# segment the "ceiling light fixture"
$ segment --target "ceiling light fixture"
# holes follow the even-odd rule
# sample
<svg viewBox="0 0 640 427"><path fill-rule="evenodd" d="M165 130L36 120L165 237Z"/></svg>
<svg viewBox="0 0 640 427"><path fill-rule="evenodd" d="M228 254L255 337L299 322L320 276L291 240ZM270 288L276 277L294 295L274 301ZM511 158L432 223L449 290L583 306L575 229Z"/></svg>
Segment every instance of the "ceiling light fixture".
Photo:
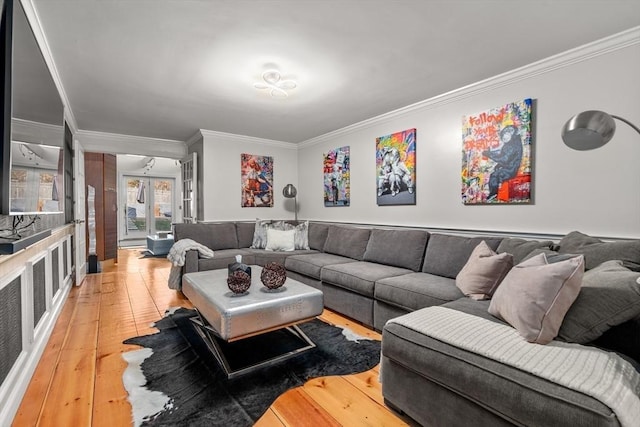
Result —
<svg viewBox="0 0 640 427"><path fill-rule="evenodd" d="M296 81L290 80L282 80L281 74L276 70L267 70L262 75L263 82L254 83L254 88L263 90L264 89L269 90L272 97L287 97L288 95L287 90L291 90L297 87Z"/></svg>

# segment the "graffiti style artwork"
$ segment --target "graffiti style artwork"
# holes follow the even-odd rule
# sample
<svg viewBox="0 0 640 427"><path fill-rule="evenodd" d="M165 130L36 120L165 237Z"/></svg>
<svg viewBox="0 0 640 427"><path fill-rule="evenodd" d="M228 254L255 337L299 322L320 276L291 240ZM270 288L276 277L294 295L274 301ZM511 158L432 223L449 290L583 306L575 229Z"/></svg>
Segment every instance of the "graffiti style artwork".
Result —
<svg viewBox="0 0 640 427"><path fill-rule="evenodd" d="M263 156L247 154L242 153L241 158L241 207L273 207L273 158L269 156Z"/></svg>
<svg viewBox="0 0 640 427"><path fill-rule="evenodd" d="M532 139L531 134L532 118L532 99L525 99L474 115L462 117L462 169L461 173L462 189L461 195L464 204L515 204L530 203L532 182L531 165Z"/></svg>
<svg viewBox="0 0 640 427"><path fill-rule="evenodd" d="M381 137L376 138L376 165L377 205L416 205L416 174L415 170L416 162L416 129L411 129Z"/></svg>
<svg viewBox="0 0 640 427"><path fill-rule="evenodd" d="M346 146L331 150L327 153L323 154L324 194L324 207L345 206L349 206L350 202L350 147Z"/></svg>

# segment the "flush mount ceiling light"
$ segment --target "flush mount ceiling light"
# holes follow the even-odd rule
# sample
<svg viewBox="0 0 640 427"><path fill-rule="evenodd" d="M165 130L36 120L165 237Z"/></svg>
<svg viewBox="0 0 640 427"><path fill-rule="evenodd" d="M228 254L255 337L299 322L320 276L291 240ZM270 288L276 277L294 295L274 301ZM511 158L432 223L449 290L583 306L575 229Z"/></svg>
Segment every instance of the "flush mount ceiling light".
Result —
<svg viewBox="0 0 640 427"><path fill-rule="evenodd" d="M254 84L255 89L269 90L272 97L287 97L288 95L287 90L291 90L297 87L296 81L291 80L283 80L280 73L276 70L267 70L262 75L263 82L259 82Z"/></svg>

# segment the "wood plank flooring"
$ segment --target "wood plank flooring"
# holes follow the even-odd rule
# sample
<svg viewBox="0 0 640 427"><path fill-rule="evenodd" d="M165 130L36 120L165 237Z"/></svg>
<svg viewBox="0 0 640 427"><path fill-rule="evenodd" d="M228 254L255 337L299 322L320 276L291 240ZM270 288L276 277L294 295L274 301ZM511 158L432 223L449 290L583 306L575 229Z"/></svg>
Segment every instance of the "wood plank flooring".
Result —
<svg viewBox="0 0 640 427"><path fill-rule="evenodd" d="M14 420L13 426L128 426L132 424L131 409L121 379L126 365L120 354L139 347L122 343L126 338L158 332L151 324L161 318L167 309L173 307L193 307L181 293L171 290L167 286L170 264L165 258L142 258L140 248L118 250L118 264L105 266L102 273L88 275L83 285L72 289ZM316 378L280 396L256 424L263 427L302 426L399 426L414 425L411 421L389 410L383 403L377 367L367 372L348 376ZM356 333L380 340L380 334L326 309L320 318L327 322L351 328Z"/></svg>

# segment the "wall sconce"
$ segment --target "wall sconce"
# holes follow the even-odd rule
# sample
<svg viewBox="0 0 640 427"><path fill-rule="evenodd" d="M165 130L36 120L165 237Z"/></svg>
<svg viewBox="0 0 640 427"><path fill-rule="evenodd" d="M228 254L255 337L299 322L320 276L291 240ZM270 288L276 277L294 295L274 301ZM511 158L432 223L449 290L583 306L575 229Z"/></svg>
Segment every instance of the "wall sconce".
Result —
<svg viewBox="0 0 640 427"><path fill-rule="evenodd" d="M616 126L614 118L619 120L627 124L640 134L640 129L629 121L618 116L608 114L604 112L596 110L588 110L580 113L571 118L564 126L561 133L564 144L573 149L582 151L594 149L601 147L611 140L615 132Z"/></svg>
<svg viewBox="0 0 640 427"><path fill-rule="evenodd" d="M297 190L293 184L287 184L283 189L283 196L286 198L294 198L294 204L295 220L297 223Z"/></svg>

